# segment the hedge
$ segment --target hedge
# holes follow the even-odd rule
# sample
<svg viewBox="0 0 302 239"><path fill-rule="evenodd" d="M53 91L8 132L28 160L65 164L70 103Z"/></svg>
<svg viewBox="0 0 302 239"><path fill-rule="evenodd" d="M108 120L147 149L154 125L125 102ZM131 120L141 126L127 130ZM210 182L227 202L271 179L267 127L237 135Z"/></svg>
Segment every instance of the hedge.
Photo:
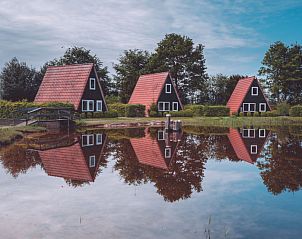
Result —
<svg viewBox="0 0 302 239"><path fill-rule="evenodd" d="M117 118L118 116L118 112L115 110L110 110L112 111L98 112L93 114L93 118Z"/></svg>
<svg viewBox="0 0 302 239"><path fill-rule="evenodd" d="M186 110L178 111L174 111L170 112L171 116L176 117L193 117L193 111L190 109L184 109Z"/></svg>
<svg viewBox="0 0 302 239"><path fill-rule="evenodd" d="M74 108L73 104L67 103L53 102L38 104L38 103L23 101L14 102L2 100L0 100L0 118L15 118L22 117L23 113L22 110L26 108L41 107L63 107Z"/></svg>
<svg viewBox="0 0 302 239"><path fill-rule="evenodd" d="M110 112L111 111L114 110L118 112L118 116L121 117L125 117L126 108L127 104L119 103L115 103L113 104L108 104L108 108Z"/></svg>
<svg viewBox="0 0 302 239"><path fill-rule="evenodd" d="M137 104L127 104L125 110L125 116L128 117L144 117L145 115L145 105Z"/></svg>
<svg viewBox="0 0 302 239"><path fill-rule="evenodd" d="M302 105L298 105L291 107L290 112L289 110L289 115L293 117L302 117Z"/></svg>
<svg viewBox="0 0 302 239"><path fill-rule="evenodd" d="M230 109L228 107L224 106L204 106L203 110L204 112L204 116L209 117L216 117L229 116L230 114Z"/></svg>
<svg viewBox="0 0 302 239"><path fill-rule="evenodd" d="M192 110L194 116L204 116L204 107L206 106L200 105L189 105L184 108L187 109Z"/></svg>

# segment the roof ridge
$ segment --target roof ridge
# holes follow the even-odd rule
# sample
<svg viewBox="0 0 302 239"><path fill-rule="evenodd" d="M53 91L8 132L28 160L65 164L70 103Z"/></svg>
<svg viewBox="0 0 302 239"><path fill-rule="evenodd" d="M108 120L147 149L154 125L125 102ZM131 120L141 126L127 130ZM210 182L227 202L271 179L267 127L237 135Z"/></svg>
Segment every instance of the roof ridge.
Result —
<svg viewBox="0 0 302 239"><path fill-rule="evenodd" d="M93 63L84 63L78 64L80 63L74 63L76 64L72 64L58 65L57 66L51 65L47 66L47 68L54 68L61 67L59 68L63 67L76 66L86 66L91 65L91 66L95 64Z"/></svg>
<svg viewBox="0 0 302 239"><path fill-rule="evenodd" d="M139 77L151 75L166 74L169 74L169 71L165 71L163 72L151 73L139 75L141 76Z"/></svg>

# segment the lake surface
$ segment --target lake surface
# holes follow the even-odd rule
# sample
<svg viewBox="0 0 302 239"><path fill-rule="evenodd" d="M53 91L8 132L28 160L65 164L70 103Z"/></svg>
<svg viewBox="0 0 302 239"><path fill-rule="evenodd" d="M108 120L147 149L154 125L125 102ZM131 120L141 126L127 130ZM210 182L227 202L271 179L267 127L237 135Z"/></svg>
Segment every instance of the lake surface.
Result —
<svg viewBox="0 0 302 239"><path fill-rule="evenodd" d="M0 238L151 238L302 238L302 193L300 189L302 184L302 127L265 128L218 128L186 127L183 132L166 134L161 128L148 128L88 131L81 133L63 134L32 135L13 145L0 149L1 160L0 173Z"/></svg>

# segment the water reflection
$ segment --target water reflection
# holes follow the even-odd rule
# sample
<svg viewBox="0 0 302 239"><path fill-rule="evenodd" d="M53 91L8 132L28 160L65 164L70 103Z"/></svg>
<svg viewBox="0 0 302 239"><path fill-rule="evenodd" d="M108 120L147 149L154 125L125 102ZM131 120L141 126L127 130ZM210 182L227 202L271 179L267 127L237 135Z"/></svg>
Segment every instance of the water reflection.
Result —
<svg viewBox="0 0 302 239"><path fill-rule="evenodd" d="M50 176L63 178L67 184L74 187L86 185L95 181L109 161L113 162L113 170L118 173L123 181L130 185L138 185L150 183L156 187L157 192L167 201L172 202L182 199L190 198L193 192L201 192L207 161L212 160L228 160L234 162L246 162L252 164L259 168L261 177L269 192L279 194L284 191L298 191L302 185L302 148L301 129L293 130L289 128L276 129L252 128L238 128L234 129L220 128L195 128L188 128L183 132L166 133L162 128L144 128L100 131L88 131L82 134L64 135L44 135L27 139L4 149L2 153L1 161L4 168L15 178L33 168L39 167Z"/></svg>

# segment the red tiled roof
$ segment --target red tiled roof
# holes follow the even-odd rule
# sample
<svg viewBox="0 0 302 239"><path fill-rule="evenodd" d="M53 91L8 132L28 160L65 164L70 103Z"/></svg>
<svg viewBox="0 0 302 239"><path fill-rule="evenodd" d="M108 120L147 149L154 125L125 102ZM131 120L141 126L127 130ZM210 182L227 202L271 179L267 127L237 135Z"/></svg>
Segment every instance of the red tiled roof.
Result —
<svg viewBox="0 0 302 239"><path fill-rule="evenodd" d="M161 72L163 73L158 73L142 75L139 78L133 92L129 101L129 104L142 104L146 106L146 113L152 104L157 102L161 92L164 87L164 85L168 76L169 76L169 72ZM172 84L177 94L177 92L174 84L172 80ZM180 99L179 102L181 102Z"/></svg>
<svg viewBox="0 0 302 239"><path fill-rule="evenodd" d="M46 172L51 176L61 177L67 179L77 180L84 181L94 181L91 175L87 164L80 145L81 144L77 143L71 146L53 149L43 151L39 151L39 154Z"/></svg>
<svg viewBox="0 0 302 239"><path fill-rule="evenodd" d="M156 139L152 139L149 133L148 132L144 138L131 138L130 141L138 160L141 164L147 165L158 168L166 170L168 170L168 167L164 158L161 152L161 150L158 143Z"/></svg>
<svg viewBox="0 0 302 239"><path fill-rule="evenodd" d="M49 66L44 77L41 85L35 99L35 103L58 102L68 102L74 104L76 111L80 105L80 101L84 92L89 76L94 65L92 64L80 64L60 66Z"/></svg>
<svg viewBox="0 0 302 239"><path fill-rule="evenodd" d="M235 152L238 158L252 164L253 162L253 161L245 145L240 133L239 133L237 129L232 129L231 127L229 134L228 132L228 137Z"/></svg>
<svg viewBox="0 0 302 239"><path fill-rule="evenodd" d="M242 103L252 84L255 79L255 77L247 77L249 78L244 78L239 80L228 102L227 103L227 107L231 108L230 109L230 113L237 112L239 109Z"/></svg>

